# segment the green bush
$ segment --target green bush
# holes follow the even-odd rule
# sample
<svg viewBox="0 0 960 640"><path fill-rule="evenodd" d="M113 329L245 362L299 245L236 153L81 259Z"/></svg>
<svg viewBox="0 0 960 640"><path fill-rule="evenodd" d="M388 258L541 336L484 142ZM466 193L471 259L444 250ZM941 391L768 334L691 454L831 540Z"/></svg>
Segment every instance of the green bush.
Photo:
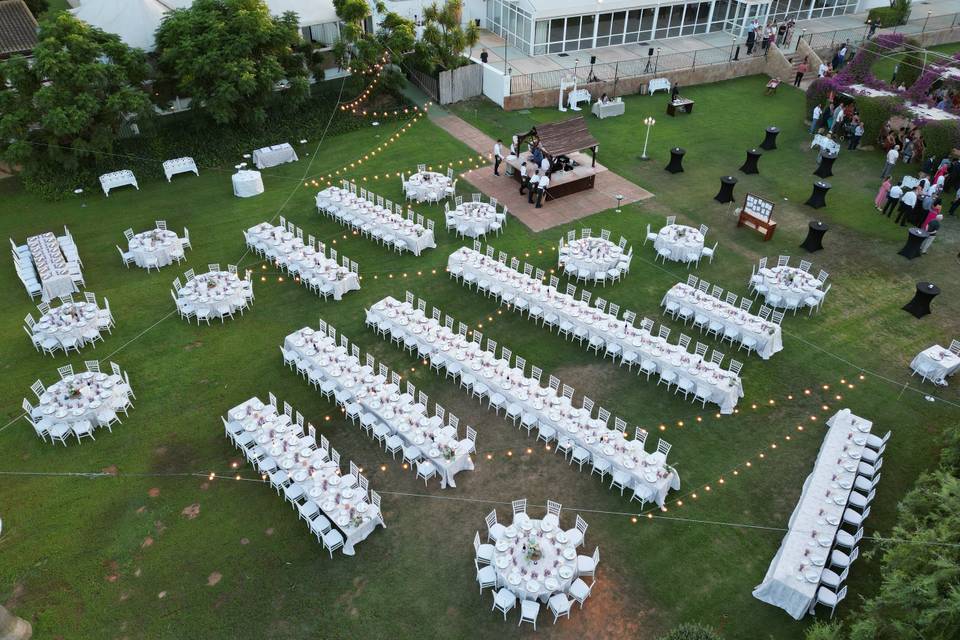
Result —
<svg viewBox="0 0 960 640"><path fill-rule="evenodd" d="M921 49L912 49L903 55L898 64L895 85L902 84L909 89L921 75L921 70L925 65L924 57L925 51Z"/></svg>
<svg viewBox="0 0 960 640"><path fill-rule="evenodd" d="M954 149L960 148L960 125L956 121L949 120L945 121L928 121L921 129L925 145L925 157L935 156L938 160L947 155Z"/></svg>
<svg viewBox="0 0 960 640"><path fill-rule="evenodd" d="M819 104L821 106L825 104L832 89L828 80L824 78L818 78L809 85L806 91L806 111L804 115L805 120L810 118L814 107Z"/></svg>
<svg viewBox="0 0 960 640"><path fill-rule="evenodd" d="M808 628L805 633L805 640L845 640L841 623L830 621L818 621Z"/></svg>
<svg viewBox="0 0 960 640"><path fill-rule="evenodd" d="M859 116L865 129L864 138L864 144L872 144L877 138L884 124L893 116L905 112L902 98L891 96L882 96L880 97L857 97L856 103Z"/></svg>
<svg viewBox="0 0 960 640"><path fill-rule="evenodd" d="M909 18L911 11L911 0L894 0L889 7L878 7L871 9L868 14L868 19L875 22L878 20L883 27L890 27L905 24Z"/></svg>
<svg viewBox="0 0 960 640"><path fill-rule="evenodd" d="M683 623L673 629L658 640L723 640L723 637L714 628L698 623Z"/></svg>

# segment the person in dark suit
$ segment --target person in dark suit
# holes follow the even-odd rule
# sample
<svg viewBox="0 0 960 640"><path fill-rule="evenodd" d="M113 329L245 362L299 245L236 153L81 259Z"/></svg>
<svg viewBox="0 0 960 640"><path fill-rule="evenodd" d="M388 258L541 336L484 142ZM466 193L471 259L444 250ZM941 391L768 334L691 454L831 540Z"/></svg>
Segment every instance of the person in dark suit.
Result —
<svg viewBox="0 0 960 640"><path fill-rule="evenodd" d="M675 101L679 96L679 84L675 83L672 88L671 93L671 99L670 97L671 102Z"/></svg>
<svg viewBox="0 0 960 640"><path fill-rule="evenodd" d="M533 199L538 189L539 185L540 173L538 168L534 173L534 175L529 179L528 186L528 204L535 204Z"/></svg>

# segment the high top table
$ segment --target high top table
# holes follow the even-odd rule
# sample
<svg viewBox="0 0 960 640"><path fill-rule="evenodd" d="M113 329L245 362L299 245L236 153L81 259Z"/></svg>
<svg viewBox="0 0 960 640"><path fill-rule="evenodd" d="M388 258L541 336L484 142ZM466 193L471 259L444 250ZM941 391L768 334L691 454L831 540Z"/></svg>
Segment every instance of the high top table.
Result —
<svg viewBox="0 0 960 640"><path fill-rule="evenodd" d="M758 163L760 157L763 154L755 148L747 151L746 154L746 159L743 165L738 169L742 172L748 174L759 174Z"/></svg>
<svg viewBox="0 0 960 640"><path fill-rule="evenodd" d="M836 153L825 151L821 154L821 160L817 168L813 173L813 174L825 179L833 175L832 168L835 161L838 157Z"/></svg>
<svg viewBox="0 0 960 640"><path fill-rule="evenodd" d="M808 227L808 233L806 238L800 247L805 249L809 252L815 252L823 249L822 240L829 227L823 221L810 221Z"/></svg>
<svg viewBox="0 0 960 640"><path fill-rule="evenodd" d="M665 168L665 170L671 173L676 173L683 172L682 161L686 151L685 149L679 147L675 147L670 150L671 158L669 163Z"/></svg>
<svg viewBox="0 0 960 640"><path fill-rule="evenodd" d="M820 180L814 183L812 193L808 200L804 203L814 208L818 209L826 206L825 198L827 193L831 188L831 184L823 180Z"/></svg>
<svg viewBox="0 0 960 640"><path fill-rule="evenodd" d="M930 235L929 233L916 227L910 227L908 237L905 246L897 253L910 260L922 256L921 248L923 243Z"/></svg>
<svg viewBox="0 0 960 640"><path fill-rule="evenodd" d="M721 186L720 190L714 199L721 203L726 203L734 201L734 187L738 180L732 176L725 176L721 178Z"/></svg>
<svg viewBox="0 0 960 640"><path fill-rule="evenodd" d="M765 150L773 150L777 148L776 139L780 131L778 127L774 126L766 127L766 133L764 141L758 147Z"/></svg>
<svg viewBox="0 0 960 640"><path fill-rule="evenodd" d="M901 309L910 313L918 319L931 313L930 304L935 297L940 294L940 289L935 284L928 282L918 282L916 286L916 292L914 298Z"/></svg>

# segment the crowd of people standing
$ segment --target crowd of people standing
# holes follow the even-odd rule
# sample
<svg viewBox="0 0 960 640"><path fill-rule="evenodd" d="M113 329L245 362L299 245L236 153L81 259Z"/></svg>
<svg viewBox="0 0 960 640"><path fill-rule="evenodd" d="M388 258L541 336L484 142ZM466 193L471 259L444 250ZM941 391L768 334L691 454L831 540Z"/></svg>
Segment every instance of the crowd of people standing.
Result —
<svg viewBox="0 0 960 640"><path fill-rule="evenodd" d="M768 21L765 26L760 24L759 19L754 19L746 26L746 46L748 55L759 54L766 54L771 45L782 46L788 42L793 32L795 21L791 19L780 22Z"/></svg>
<svg viewBox="0 0 960 640"><path fill-rule="evenodd" d="M954 216L960 206L960 159L946 157L939 160L933 156L922 163L920 177L916 184L905 178L898 183L891 176L891 164L896 165L900 157L897 148L887 151L881 184L874 202L877 211L889 218L896 210L895 225L916 227L929 233L921 248L922 253L927 252L938 232L943 218L942 209L945 197L952 199L947 215Z"/></svg>

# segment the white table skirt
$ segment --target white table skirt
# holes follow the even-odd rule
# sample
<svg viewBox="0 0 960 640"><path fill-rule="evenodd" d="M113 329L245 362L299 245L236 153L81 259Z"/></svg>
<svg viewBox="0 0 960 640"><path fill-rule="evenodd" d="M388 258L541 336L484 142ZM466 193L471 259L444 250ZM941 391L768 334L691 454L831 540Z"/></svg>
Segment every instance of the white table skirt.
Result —
<svg viewBox="0 0 960 640"><path fill-rule="evenodd" d="M79 290L70 275L56 275L45 278L41 278L42 292L42 300L48 302L62 296L68 296L69 294L78 292Z"/></svg>
<svg viewBox="0 0 960 640"><path fill-rule="evenodd" d="M698 261L704 246L704 238L698 229L683 225L674 224L665 226L659 230L657 238L654 242L654 248L658 250L665 249L671 251L669 259L673 261L686 263Z"/></svg>
<svg viewBox="0 0 960 640"><path fill-rule="evenodd" d="M921 351L913 360L910 366L913 371L919 372L923 371L928 372L925 376L939 384L947 385L946 378L954 374L960 367L960 357L938 344Z"/></svg>
<svg viewBox="0 0 960 640"><path fill-rule="evenodd" d="M440 173L428 171L412 174L403 185L404 192L411 195L417 202L422 202L429 199L431 193L435 194L437 199L443 199L446 195L445 189L451 186L452 180Z"/></svg>
<svg viewBox="0 0 960 640"><path fill-rule="evenodd" d="M625 111L625 103L619 98L604 104L598 101L593 103L591 108L591 112L600 119L622 115Z"/></svg>
<svg viewBox="0 0 960 640"><path fill-rule="evenodd" d="M40 398L38 406L41 416L37 425L48 429L58 424L65 424L71 427L76 423L86 420L96 427L102 424L98 418L98 413L107 410L114 412L125 405L130 392L129 388L120 376L104 373L96 374L85 372L68 376L47 388ZM81 396L74 398L66 397L72 388L80 389Z"/></svg>
<svg viewBox="0 0 960 640"><path fill-rule="evenodd" d="M288 143L280 144L258 149L253 152L253 159L255 166L259 169L268 168L282 164L298 161L298 157L292 146Z"/></svg>
<svg viewBox="0 0 960 640"><path fill-rule="evenodd" d="M414 404L414 400L405 398L397 389L399 399L394 400L358 393L364 389L372 387L378 389L377 394L385 395L382 390L387 382L378 376L373 376L374 380L381 381L372 383L354 382L355 378L361 377L364 368L356 357L349 355L330 338L317 333L305 336L302 329L285 337L284 348L295 353L318 370L323 371L327 379L334 382L337 391L347 390L354 401L360 404L364 411L371 414L394 435L398 435L406 446L415 446L420 450L423 458L430 461L437 469L441 479L441 488L456 487L454 476L461 471L474 470L474 464L469 454L458 452L452 460L447 460L441 456L430 456L429 442L416 443L411 433L400 430L400 416ZM325 359L308 347L312 344L331 348L326 357L336 355L336 364L326 364ZM388 408L395 412L392 418L387 415ZM341 371L339 376L332 375L335 369ZM428 417L423 414L418 412L419 417ZM352 367L356 372L348 372Z"/></svg>
<svg viewBox="0 0 960 640"><path fill-rule="evenodd" d="M763 283L768 289L763 295L766 303L772 307L779 307L794 306L801 307L806 306L805 299L811 296L820 297L822 294L820 281L808 273L794 267L785 266L783 267L775 267L760 271ZM771 300L771 296L780 296L780 301Z"/></svg>
<svg viewBox="0 0 960 640"><path fill-rule="evenodd" d="M522 519L516 519L496 544L491 565L494 569L499 585L507 588L521 599L536 600L546 603L552 595L566 592L578 575L576 546L569 542L562 544L555 539L558 533L566 535L559 526L546 525L549 531L542 531L542 520L528 518L529 529L523 528ZM539 561L527 560L523 547L532 537L538 542L542 556ZM549 589L546 583L548 579L556 580L556 585ZM521 579L511 582L510 575L515 575ZM560 572L569 573L568 577L561 577ZM551 576L545 576L545 571L551 571ZM566 549L572 550L566 552L569 557L563 555Z"/></svg>
<svg viewBox="0 0 960 640"><path fill-rule="evenodd" d="M461 235L473 238L481 237L494 230L494 226L503 221L504 215L496 212L496 207L487 203L464 203L455 209L451 210L444 215L448 227L454 226Z"/></svg>
<svg viewBox="0 0 960 640"><path fill-rule="evenodd" d="M389 235L400 239L411 252L418 256L426 249L435 248L436 244L433 231L411 223L402 216L381 207L379 211L374 203L368 200L362 200L337 188L333 187L318 193L316 200L318 210L329 211L338 219L352 226L368 228L371 234L381 238Z"/></svg>
<svg viewBox="0 0 960 640"><path fill-rule="evenodd" d="M148 258L155 258L157 262L156 266L166 266L172 263L175 258L184 254L180 239L175 232L167 230L163 231L157 230L153 230L136 234L128 243L129 252L133 255L135 264L146 269Z"/></svg>
<svg viewBox="0 0 960 640"><path fill-rule="evenodd" d="M316 442L304 448L300 440L303 434L298 425L291 424L287 416L278 415L275 408L254 397L229 410L230 424L242 427L243 431L254 436L256 444L269 457L254 463L258 471L264 471L262 463L269 459L277 463L277 467L286 471L293 482L301 488L305 497L316 502L320 510L343 535L345 540L342 552L350 557L356 554L355 545L364 540L379 526L385 526L381 512L369 502L359 487L348 487L339 480L340 471L336 464L328 459L328 452L316 446ZM362 522L357 526L350 520L344 525L341 518L345 516L360 515ZM345 489L350 489L351 494L348 498L342 494ZM230 433L230 438L236 441L236 436ZM331 502L334 508L325 508ZM364 510L359 515L358 508Z"/></svg>
<svg viewBox="0 0 960 640"><path fill-rule="evenodd" d="M227 313L220 308L225 306L232 312L244 306L247 300L252 299L252 289L245 287L237 275L223 271L200 274L183 286L178 294L179 299L193 306L195 310L207 313L210 318L219 318ZM211 279L217 285L211 289L207 284Z"/></svg>
<svg viewBox="0 0 960 640"><path fill-rule="evenodd" d="M607 344L619 344L623 353L632 352L656 362L658 372L672 371L683 377L692 379L695 384L708 386L711 390L709 396L711 401L719 405L721 413L731 414L743 393L741 379L728 372L720 371L713 363L704 362L700 356L682 351L678 345L669 345L663 340L572 298L543 283L507 267L467 247L463 247L449 256L448 268L461 270L463 274L472 276L477 280L495 281L504 291L513 293L516 299L526 300L530 307L539 306L546 312L557 313L559 322L568 322L575 328L585 330L588 336L597 336ZM498 269L501 277L496 276Z"/></svg>
<svg viewBox="0 0 960 640"><path fill-rule="evenodd" d="M261 175L259 171L247 170L241 170L232 175L233 192L235 196L245 198L255 196L264 193L264 188Z"/></svg>
<svg viewBox="0 0 960 640"><path fill-rule="evenodd" d="M674 302L682 308L689 308L708 317L712 321L718 322L726 328L733 327L738 333L737 341L742 342L746 335L756 340L756 352L764 360L783 349L781 327L771 322L766 321L757 316L743 311L736 307L683 283L678 283L668 290L661 302L661 306L666 306L668 302Z"/></svg>
<svg viewBox="0 0 960 640"><path fill-rule="evenodd" d="M74 340L79 344L84 344L87 340L84 335L91 327L96 329L99 336L98 307L94 304L81 302L79 303L68 303L52 309L48 313L43 315L33 327L33 335L45 340L52 339L63 345L65 341ZM74 317L68 313L73 309L77 309L81 317Z"/></svg>
<svg viewBox="0 0 960 640"><path fill-rule="evenodd" d="M856 476L856 472L872 423L851 414L849 409L843 409L827 421L828 430L825 436L812 471L805 481L799 501L789 520L788 531L761 584L754 589L753 594L757 599L782 608L798 621L814 607L823 567L830 564L829 556L831 547L842 522L842 516ZM814 558L823 557L823 566L814 565ZM843 459L841 466L837 465L837 459Z"/></svg>
<svg viewBox="0 0 960 640"><path fill-rule="evenodd" d="M598 237L577 239L572 242L565 242L562 246L559 253L559 264L568 272L575 276L581 271L589 273L589 278L593 278L600 273L605 279L608 271L615 268L624 257L624 253L616 244Z"/></svg>
<svg viewBox="0 0 960 640"><path fill-rule="evenodd" d="M491 394L500 393L506 398L506 404L517 404L523 411L537 415L540 422L557 429L557 437L569 437L578 445L588 449L593 456L609 460L613 466L631 476L630 488L644 486L653 490L658 503L662 506L669 489L679 489L679 477L674 470L647 480L643 464L654 463L646 452L633 450L629 459L616 451L612 456L603 450L607 442L614 442L623 436L591 418L586 411L572 407L570 400L526 377L524 373L511 367L507 362L479 349L477 345L439 325L435 320L425 317L406 303L401 303L388 296L368 311L367 320L373 322L387 321L391 326L391 332L404 338L411 337L432 354L429 358L445 367L453 363L461 364L464 373L470 373L489 387ZM401 323L400 314L392 318L388 310L392 308L413 312L402 317L415 319L406 325ZM417 333L414 324L431 327ZM655 473L664 469L652 465L648 470ZM628 459L634 464L632 469L623 465ZM495 372L509 372L510 380ZM491 364L483 365L480 358L490 359ZM596 441L587 443L586 436L593 436ZM642 462L638 465L632 461L633 456ZM576 432L570 429L571 425L576 425Z"/></svg>

